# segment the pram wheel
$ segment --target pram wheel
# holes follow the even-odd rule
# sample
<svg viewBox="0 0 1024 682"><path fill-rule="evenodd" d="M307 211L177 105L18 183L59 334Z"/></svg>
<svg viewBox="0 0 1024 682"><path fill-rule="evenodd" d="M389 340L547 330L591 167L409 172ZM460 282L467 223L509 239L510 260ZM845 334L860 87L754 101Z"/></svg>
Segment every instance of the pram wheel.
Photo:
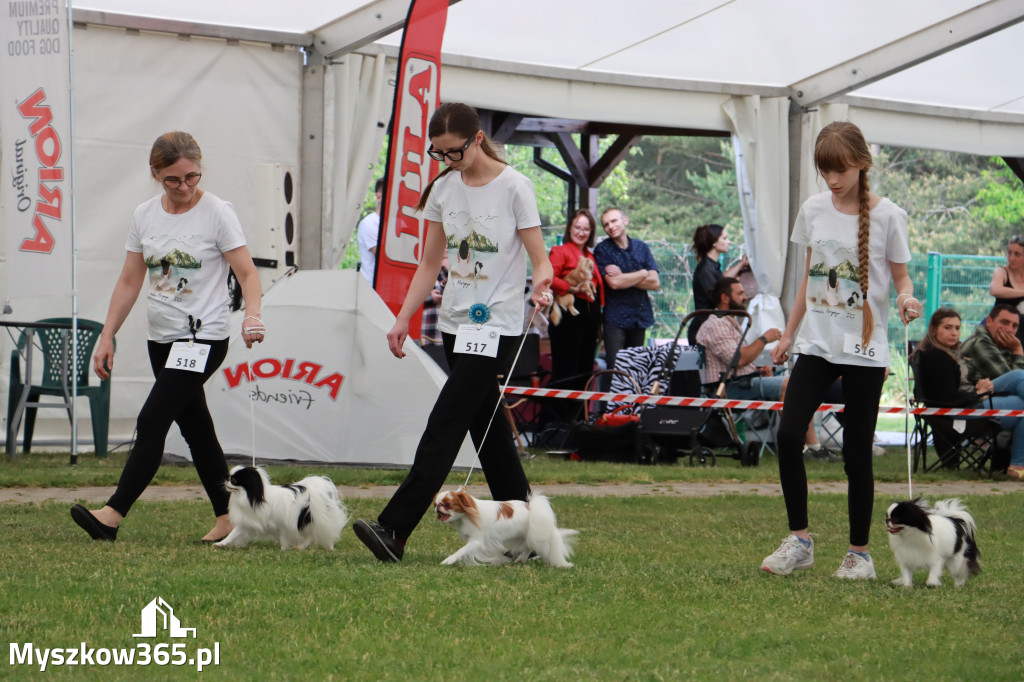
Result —
<svg viewBox="0 0 1024 682"><path fill-rule="evenodd" d="M716 456L713 450L709 448L701 446L693 450L690 455L689 462L690 466L694 466L698 463L701 465L706 465L709 458L712 466L716 466Z"/></svg>
<svg viewBox="0 0 1024 682"><path fill-rule="evenodd" d="M740 445L739 453L741 466L746 467L753 467L759 465L759 459L761 443L757 441L748 441Z"/></svg>

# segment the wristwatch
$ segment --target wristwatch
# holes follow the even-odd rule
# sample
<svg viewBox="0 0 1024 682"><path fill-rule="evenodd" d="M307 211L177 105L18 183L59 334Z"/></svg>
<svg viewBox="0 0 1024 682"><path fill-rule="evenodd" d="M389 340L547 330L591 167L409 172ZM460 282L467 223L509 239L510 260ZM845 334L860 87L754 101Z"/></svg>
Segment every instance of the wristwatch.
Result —
<svg viewBox="0 0 1024 682"><path fill-rule="evenodd" d="M763 344L767 345L769 342L767 338L763 335L762 334L759 338L759 340L761 340Z"/></svg>

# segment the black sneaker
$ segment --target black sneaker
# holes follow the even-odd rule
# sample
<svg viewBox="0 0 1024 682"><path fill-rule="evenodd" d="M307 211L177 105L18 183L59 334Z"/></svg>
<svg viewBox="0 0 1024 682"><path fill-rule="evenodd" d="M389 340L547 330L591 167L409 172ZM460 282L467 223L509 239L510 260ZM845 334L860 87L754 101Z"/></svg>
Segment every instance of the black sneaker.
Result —
<svg viewBox="0 0 1024 682"><path fill-rule="evenodd" d="M400 562L404 553L403 543L397 537L393 531L372 520L357 519L353 524L353 529L356 535L371 551L377 559L383 562L395 563Z"/></svg>

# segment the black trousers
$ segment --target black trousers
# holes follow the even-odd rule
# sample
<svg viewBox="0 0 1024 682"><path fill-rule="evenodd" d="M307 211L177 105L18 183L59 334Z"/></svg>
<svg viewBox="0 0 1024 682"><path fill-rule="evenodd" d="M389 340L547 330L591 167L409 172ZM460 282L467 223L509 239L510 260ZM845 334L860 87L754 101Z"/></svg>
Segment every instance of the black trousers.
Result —
<svg viewBox="0 0 1024 682"><path fill-rule="evenodd" d="M868 544L874 492L872 446L885 370L881 367L835 364L814 355L799 355L788 383L778 435L780 479L787 511L790 531L808 528L807 480L802 451L807 429L817 408L836 379L840 377L845 398L843 438L843 461L848 480L849 541L851 545L862 546Z"/></svg>
<svg viewBox="0 0 1024 682"><path fill-rule="evenodd" d="M228 476L227 466L205 398L204 384L222 364L228 349L228 339L212 341L199 340L195 343L210 346L210 353L203 373L164 368L172 344L149 341L148 347L151 365L156 381L138 416L136 440L116 489L107 504L125 517L156 474L163 457L165 440L172 423L177 423L189 447L198 474L217 517L227 513L228 494L223 486Z"/></svg>
<svg viewBox="0 0 1024 682"><path fill-rule="evenodd" d="M501 336L497 358L453 353L455 336L443 332L442 337L450 373L429 416L427 424L416 451L411 469L378 518L379 523L395 531L397 536L404 539L412 533L442 487L468 431L479 452L479 462L494 500L526 500L530 489L509 424L500 406L495 410L499 396L497 374L507 374L523 337ZM486 442L480 445L486 431Z"/></svg>
<svg viewBox="0 0 1024 682"><path fill-rule="evenodd" d="M593 370L596 353L598 331L601 321L600 304L577 297L573 303L579 314L574 316L567 312L563 314L559 325L549 325L548 330L551 346L551 358L552 364L551 387L563 389L583 389Z"/></svg>

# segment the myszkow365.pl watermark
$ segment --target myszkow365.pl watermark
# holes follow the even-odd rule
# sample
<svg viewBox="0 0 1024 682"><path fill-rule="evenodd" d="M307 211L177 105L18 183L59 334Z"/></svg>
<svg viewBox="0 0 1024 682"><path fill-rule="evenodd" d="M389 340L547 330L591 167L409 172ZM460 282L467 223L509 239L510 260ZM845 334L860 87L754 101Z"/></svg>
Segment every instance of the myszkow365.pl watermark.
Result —
<svg viewBox="0 0 1024 682"><path fill-rule="evenodd" d="M190 666L201 672L207 666L220 664L219 642L214 642L213 647L196 648L191 653L188 644L183 642L152 644L144 641L133 647L119 648L95 648L82 641L78 647L37 647L34 642L22 643L11 642L9 652L10 665L38 666L41 672L52 666ZM184 628L174 613L173 608L160 597L156 597L141 610L141 632L132 636L138 638L155 638L160 631L165 631L170 638L196 638L196 628Z"/></svg>

